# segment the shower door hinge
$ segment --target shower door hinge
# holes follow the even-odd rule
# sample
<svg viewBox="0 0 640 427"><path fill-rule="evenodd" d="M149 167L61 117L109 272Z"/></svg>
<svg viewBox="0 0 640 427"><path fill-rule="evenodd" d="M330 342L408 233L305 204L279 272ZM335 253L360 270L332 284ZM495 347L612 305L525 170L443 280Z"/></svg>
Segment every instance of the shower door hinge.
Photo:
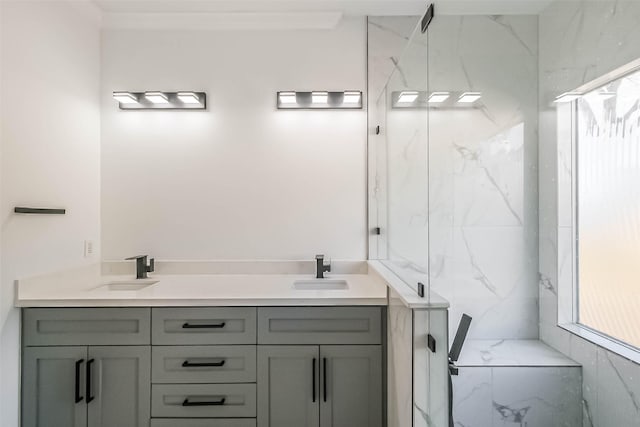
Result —
<svg viewBox="0 0 640 427"><path fill-rule="evenodd" d="M381 228L379 227L374 227L372 231L374 235L381 235Z"/></svg>
<svg viewBox="0 0 640 427"><path fill-rule="evenodd" d="M433 353L436 353L436 341L434 337L430 334L428 334L427 337L427 346L429 350Z"/></svg>

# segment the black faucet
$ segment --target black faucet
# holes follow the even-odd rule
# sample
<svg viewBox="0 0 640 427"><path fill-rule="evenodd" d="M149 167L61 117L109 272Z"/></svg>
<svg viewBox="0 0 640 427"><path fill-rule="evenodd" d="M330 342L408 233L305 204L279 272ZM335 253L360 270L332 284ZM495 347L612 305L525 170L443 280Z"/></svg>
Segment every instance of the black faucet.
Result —
<svg viewBox="0 0 640 427"><path fill-rule="evenodd" d="M316 255L316 278L319 279L323 279L324 277L324 272L331 272L331 266L332 265L328 264L325 265L324 260L324 255Z"/></svg>
<svg viewBox="0 0 640 427"><path fill-rule="evenodd" d="M131 257L125 259L128 260L136 260L136 279L144 279L148 278L147 272L154 272L155 262L154 258L150 258L149 263L147 261L148 255L139 255Z"/></svg>

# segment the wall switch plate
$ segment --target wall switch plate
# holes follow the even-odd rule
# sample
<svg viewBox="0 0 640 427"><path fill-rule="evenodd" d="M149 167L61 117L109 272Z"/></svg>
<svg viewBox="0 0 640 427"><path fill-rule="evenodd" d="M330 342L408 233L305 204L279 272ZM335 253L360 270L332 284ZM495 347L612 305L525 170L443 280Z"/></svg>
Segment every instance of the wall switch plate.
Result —
<svg viewBox="0 0 640 427"><path fill-rule="evenodd" d="M89 258L93 257L94 253L94 242L91 240L85 240L84 243L84 256L85 258Z"/></svg>

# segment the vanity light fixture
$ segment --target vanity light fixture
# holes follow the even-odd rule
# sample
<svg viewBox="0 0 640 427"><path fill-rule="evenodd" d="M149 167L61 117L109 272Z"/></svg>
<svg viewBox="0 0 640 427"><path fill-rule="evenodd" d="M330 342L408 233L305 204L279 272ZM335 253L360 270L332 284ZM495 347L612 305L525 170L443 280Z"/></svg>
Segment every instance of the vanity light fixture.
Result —
<svg viewBox="0 0 640 427"><path fill-rule="evenodd" d="M481 98L482 94L479 92L465 92L459 97L457 102L463 104L470 104L475 102Z"/></svg>
<svg viewBox="0 0 640 427"><path fill-rule="evenodd" d="M289 92L280 92L279 95L279 101L281 104L285 104L289 105L296 104L297 100L296 93L291 91Z"/></svg>
<svg viewBox="0 0 640 427"><path fill-rule="evenodd" d="M134 104L138 103L138 97L135 95L129 92L113 92L113 98L122 104Z"/></svg>
<svg viewBox="0 0 640 427"><path fill-rule="evenodd" d="M402 91L404 92L400 92L397 102L399 104L403 104L414 103L417 99L419 95L419 91Z"/></svg>
<svg viewBox="0 0 640 427"><path fill-rule="evenodd" d="M312 103L315 104L327 104L328 102L328 92L312 92Z"/></svg>
<svg viewBox="0 0 640 427"><path fill-rule="evenodd" d="M431 93L428 99L428 103L433 104L438 103L442 103L447 100L450 96L450 92L435 92Z"/></svg>
<svg viewBox="0 0 640 427"><path fill-rule="evenodd" d="M391 109L422 109L443 110L456 109L456 110L481 108L482 105L480 100L483 95L479 92L465 92L453 90L426 91L418 90L405 90L401 91L395 91L391 92Z"/></svg>
<svg viewBox="0 0 640 427"><path fill-rule="evenodd" d="M282 110L289 109L310 110L319 109L317 110L346 109L363 109L362 91L348 90L346 91L283 91L277 92L277 109Z"/></svg>
<svg viewBox="0 0 640 427"><path fill-rule="evenodd" d="M182 102L186 104L199 104L200 102L199 96L194 92L178 92L177 94L177 98Z"/></svg>
<svg viewBox="0 0 640 427"><path fill-rule="evenodd" d="M120 110L206 110L206 93L202 92L189 91L171 92L157 91L135 92L117 91L113 93L113 98L118 101Z"/></svg>
<svg viewBox="0 0 640 427"><path fill-rule="evenodd" d="M359 103L361 100L361 93L356 91L345 91L344 94L343 103L348 104L352 104Z"/></svg>
<svg viewBox="0 0 640 427"><path fill-rule="evenodd" d="M144 97L149 101L154 104L168 104L169 102L168 98L166 94L162 92L145 92Z"/></svg>
<svg viewBox="0 0 640 427"><path fill-rule="evenodd" d="M581 97L582 95L581 93L575 92L566 92L562 94L558 96L557 96L554 102L558 103L562 103L571 102Z"/></svg>

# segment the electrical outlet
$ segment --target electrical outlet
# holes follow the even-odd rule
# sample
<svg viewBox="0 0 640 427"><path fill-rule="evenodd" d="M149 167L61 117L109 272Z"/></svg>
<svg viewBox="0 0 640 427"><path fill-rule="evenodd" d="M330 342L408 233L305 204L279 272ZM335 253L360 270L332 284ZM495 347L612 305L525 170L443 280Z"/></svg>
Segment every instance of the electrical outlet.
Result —
<svg viewBox="0 0 640 427"><path fill-rule="evenodd" d="M84 256L85 258L89 258L93 257L94 253L94 242L91 240L85 240L84 243Z"/></svg>

